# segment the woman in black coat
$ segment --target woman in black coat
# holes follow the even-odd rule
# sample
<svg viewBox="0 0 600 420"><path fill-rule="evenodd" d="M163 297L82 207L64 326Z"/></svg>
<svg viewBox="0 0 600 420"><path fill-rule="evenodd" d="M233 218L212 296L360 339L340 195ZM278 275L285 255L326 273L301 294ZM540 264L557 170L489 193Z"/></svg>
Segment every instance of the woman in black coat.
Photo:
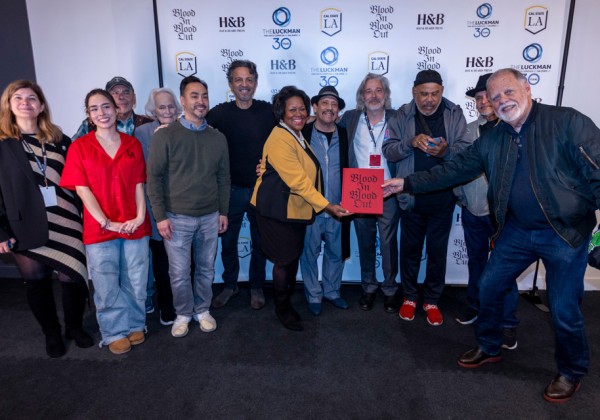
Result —
<svg viewBox="0 0 600 420"><path fill-rule="evenodd" d="M28 303L46 338L46 352L51 357L61 357L66 351L57 314L52 285L53 271L57 272L61 284L66 338L75 340L75 344L80 347L91 347L94 341L82 328L82 320L87 295L87 274L82 236L82 223L79 203L74 193L59 187L60 179L70 141L51 120L48 106L41 88L33 82L25 80L17 80L7 86L0 99L0 253L12 254L26 286Z"/></svg>

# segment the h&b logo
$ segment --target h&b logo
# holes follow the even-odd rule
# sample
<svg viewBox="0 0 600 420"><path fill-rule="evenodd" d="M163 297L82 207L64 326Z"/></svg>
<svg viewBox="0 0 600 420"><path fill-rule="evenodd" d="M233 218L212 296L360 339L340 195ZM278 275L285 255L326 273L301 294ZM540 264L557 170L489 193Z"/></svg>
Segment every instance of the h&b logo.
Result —
<svg viewBox="0 0 600 420"><path fill-rule="evenodd" d="M295 70L296 68L296 60L294 59L290 59L288 60L271 60L271 70Z"/></svg>
<svg viewBox="0 0 600 420"><path fill-rule="evenodd" d="M437 14L418 14L417 16L418 20L417 25L439 26L444 24L445 15L443 13L439 13Z"/></svg>
<svg viewBox="0 0 600 420"><path fill-rule="evenodd" d="M242 16L238 17L220 17L219 20L219 25L222 29L224 27L227 28L241 28L245 27L245 18Z"/></svg>
<svg viewBox="0 0 600 420"><path fill-rule="evenodd" d="M494 59L491 55L487 57L467 57L466 60L466 66L467 68L471 67L480 68L488 68L493 67L493 63Z"/></svg>

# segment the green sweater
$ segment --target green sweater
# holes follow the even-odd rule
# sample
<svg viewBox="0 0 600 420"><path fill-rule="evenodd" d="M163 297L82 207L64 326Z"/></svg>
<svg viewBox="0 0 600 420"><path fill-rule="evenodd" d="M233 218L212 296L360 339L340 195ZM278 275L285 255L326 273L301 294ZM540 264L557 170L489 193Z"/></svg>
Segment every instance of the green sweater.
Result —
<svg viewBox="0 0 600 420"><path fill-rule="evenodd" d="M227 215L230 195L230 172L227 142L225 136L210 126L201 131L192 131L182 126L180 122L174 122L167 127L159 130L152 137L147 164L147 191L155 218L159 222L167 219L167 212L176 213L196 217L202 216L218 211L222 215Z"/></svg>

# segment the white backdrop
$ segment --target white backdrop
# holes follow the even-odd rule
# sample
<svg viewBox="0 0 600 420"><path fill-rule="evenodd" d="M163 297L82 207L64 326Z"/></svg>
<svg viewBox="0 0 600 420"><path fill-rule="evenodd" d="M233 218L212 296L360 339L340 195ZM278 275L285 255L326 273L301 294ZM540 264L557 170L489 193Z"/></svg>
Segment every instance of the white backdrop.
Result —
<svg viewBox="0 0 600 420"><path fill-rule="evenodd" d="M52 109L53 118L67 134L73 134L84 117L83 98L90 89L102 86L115 75L122 75L133 82L138 99L136 112L141 113L150 90L159 85L155 40L152 0L106 0L101 3L93 0L26 0L37 81L41 84ZM563 105L573 107L585 113L600 126L600 109L597 105L597 89L590 89L590 75L600 65L600 55L596 53L600 30L597 20L600 10L600 4L595 0L577 0L564 89ZM515 21L513 31L491 32L487 38L499 44L491 53L496 54L496 49L516 48L515 36L523 31L524 16ZM410 84L399 85L392 79L393 100L395 108L410 99ZM465 15L475 16L476 8L484 2L461 0L450 5ZM584 278L586 290L600 290L600 271L589 267ZM346 0L338 3L344 13L364 5L364 0ZM563 39L543 44L544 54L553 49L557 54L563 50ZM557 18L555 10L563 2L545 1L550 12L548 26ZM457 91L458 96L447 91L445 95L457 103L467 102L462 89ZM504 1L495 0L489 3L494 7L491 19L495 20ZM430 11L438 2L422 0L420 4L424 11ZM408 69L414 74L416 70L400 57L399 70ZM519 11L539 2L524 1L515 6ZM198 41L208 49L217 37ZM400 11L395 11L393 15L403 14L405 0L393 2L399 5ZM543 266L539 275L540 287L545 288ZM449 80L446 76L446 86L448 90L455 74ZM547 31L530 36L533 41ZM554 103L552 96L542 99L548 103ZM255 2L255 8L262 9L262 2ZM354 94L350 92L351 97L344 99L353 103ZM346 25L343 21L343 30L355 30ZM213 104L220 102L222 97L213 98ZM312 94L310 86L301 86ZM206 7L205 2L198 2L198 6ZM476 77L467 83L474 84ZM392 75L397 74L392 65ZM537 93L539 85L532 88ZM210 24L209 19L201 24ZM502 20L501 25L510 23ZM232 10L240 10L237 5Z"/></svg>
<svg viewBox="0 0 600 420"><path fill-rule="evenodd" d="M256 98L268 100L284 85L295 84L312 96L324 85L335 85L350 109L355 106L356 87L367 72L382 74L390 79L394 109L410 100L410 89L417 71L434 68L443 76L445 88L444 96L461 105L469 122L477 117L474 102L463 93L475 84L479 75L505 67L514 67L527 74L537 100L554 104L556 99L562 48L568 2L564 0L525 2L521 0L483 1L462 1L460 8L443 0L432 0L409 3L397 0L384 3L306 0L302 2L263 0L258 8L254 3L225 0L208 5L192 0L157 0L164 83L175 89L184 76L195 75L208 82L211 105L232 99L225 76L229 63L236 59L250 59L258 65L259 81ZM455 212L448 252L447 283L465 283L467 279L467 261L459 210ZM240 279L247 279L251 242L246 222L239 237ZM352 257L345 262L344 281L358 281L360 274L356 238L352 235ZM382 278L380 255L378 251L378 278ZM217 277L223 271L218 258ZM420 277L422 281L425 271L422 266Z"/></svg>

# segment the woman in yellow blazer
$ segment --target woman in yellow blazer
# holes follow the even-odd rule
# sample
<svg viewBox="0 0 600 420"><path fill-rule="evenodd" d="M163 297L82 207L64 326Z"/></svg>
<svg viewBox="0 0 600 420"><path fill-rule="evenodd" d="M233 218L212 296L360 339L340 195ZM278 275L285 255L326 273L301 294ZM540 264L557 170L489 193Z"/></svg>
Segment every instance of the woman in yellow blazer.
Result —
<svg viewBox="0 0 600 420"><path fill-rule="evenodd" d="M321 193L323 180L319 163L309 145L303 138L301 131L308 118L310 106L310 100L306 93L293 86L284 86L273 98L273 108L275 116L279 123L272 131L264 146L259 176L257 180L251 202L257 211L257 222L263 251L274 264L273 276L275 308L277 316L284 326L289 329L299 331L303 329L300 316L293 308L290 301L295 285L299 259L302 252L306 226L314 221L315 214L324 210L337 217L348 216L349 212L338 205L329 203Z"/></svg>

